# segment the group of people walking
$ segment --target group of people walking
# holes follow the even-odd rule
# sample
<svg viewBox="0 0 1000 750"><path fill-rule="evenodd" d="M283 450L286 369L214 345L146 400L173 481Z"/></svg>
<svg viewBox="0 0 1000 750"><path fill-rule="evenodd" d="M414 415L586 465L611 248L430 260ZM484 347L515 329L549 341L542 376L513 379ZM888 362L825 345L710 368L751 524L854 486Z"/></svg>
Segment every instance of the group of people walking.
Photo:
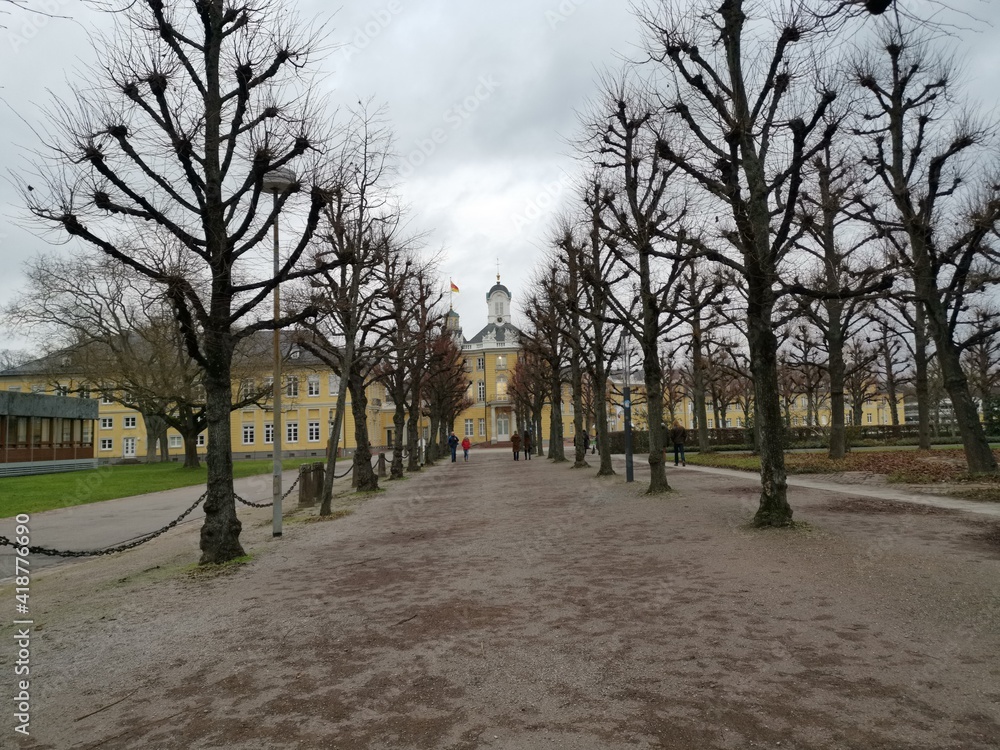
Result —
<svg viewBox="0 0 1000 750"><path fill-rule="evenodd" d="M688 436L687 429L677 420L675 419L669 432L669 439L673 446L674 458L674 465L686 466L686 460L684 447ZM525 460L530 460L532 449L532 437L529 430L524 430L522 434L514 433L511 437L511 442L514 461L519 460L520 454L523 449ZM468 461L471 444L469 437L465 437L461 442L453 430L448 439L452 462L457 462L457 449L460 444L464 454L464 461ZM577 439L582 439L585 452L590 449L590 435L583 431Z"/></svg>
<svg viewBox="0 0 1000 750"><path fill-rule="evenodd" d="M524 429L523 436L515 432L511 437L511 441L513 452L513 457L515 461L519 460L519 455L522 449L523 449L526 460L530 460L532 448L532 440L530 431Z"/></svg>

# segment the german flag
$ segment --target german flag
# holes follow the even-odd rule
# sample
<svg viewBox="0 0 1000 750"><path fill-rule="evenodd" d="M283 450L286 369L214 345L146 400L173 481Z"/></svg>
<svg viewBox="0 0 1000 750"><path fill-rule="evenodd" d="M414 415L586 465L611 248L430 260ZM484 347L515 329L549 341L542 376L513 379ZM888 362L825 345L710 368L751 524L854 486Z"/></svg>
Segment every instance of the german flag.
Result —
<svg viewBox="0 0 1000 750"><path fill-rule="evenodd" d="M459 288L454 282L450 280L450 291L453 293L459 293Z"/></svg>

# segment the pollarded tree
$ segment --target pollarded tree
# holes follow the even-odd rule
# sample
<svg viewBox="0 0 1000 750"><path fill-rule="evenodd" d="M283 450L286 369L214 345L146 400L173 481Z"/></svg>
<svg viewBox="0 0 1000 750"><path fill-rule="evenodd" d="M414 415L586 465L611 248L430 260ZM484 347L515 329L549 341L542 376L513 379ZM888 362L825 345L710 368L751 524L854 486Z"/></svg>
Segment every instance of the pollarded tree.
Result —
<svg viewBox="0 0 1000 750"><path fill-rule="evenodd" d="M952 404L970 473L997 473L998 465L985 434L961 361L963 332L969 324L966 312L979 296L1000 284L1000 252L995 244L1000 218L1000 182L996 178L995 142L989 128L975 125L969 117L955 117L953 73L946 66L933 63L925 43L896 23L882 33L880 53L856 62L853 72L858 85L867 95L868 110L856 131L869 142L867 162L887 198L885 205L868 205L873 222L906 238L895 243L895 262L911 276L914 299L923 307L945 387Z"/></svg>
<svg viewBox="0 0 1000 750"><path fill-rule="evenodd" d="M703 238L705 228L698 226L685 238L704 255L731 268L745 283L747 338L755 390L755 424L761 445L761 497L754 524L761 526L790 525L793 513L787 499L782 416L779 402L777 342L774 331L776 304L789 289L781 265L802 231L796 220L796 206L808 163L828 144L837 128L824 117L837 94L805 71L823 67L814 40L815 20L800 10L769 19L760 5L738 0L725 0L719 5L690 8L664 2L661 13L645 16L650 56L662 73L660 98L669 117L656 152L706 198L719 223L718 238L732 249L723 253Z"/></svg>
<svg viewBox="0 0 1000 750"><path fill-rule="evenodd" d="M664 462L663 393L660 342L684 322L678 314L680 283L688 264L680 243L664 240L669 231L678 226L686 210L682 200L675 201L668 187L679 168L662 154L657 146L666 138L667 122L653 92L635 80L606 81L588 129L588 146L609 198L601 215L602 227L611 235L608 246L622 279L621 283L608 282L613 292L606 297L611 317L640 346L648 418L650 482L647 493L669 491ZM631 289L624 299L620 296L625 289Z"/></svg>
<svg viewBox="0 0 1000 750"><path fill-rule="evenodd" d="M232 403L232 357L239 341L259 331L291 325L312 312L272 321L265 304L279 283L318 272L306 252L327 197L319 175L309 166L324 140L324 121L308 100L307 85L317 41L291 29L279 0L140 0L125 3L115 15L116 36L99 41L100 65L75 91L71 101L57 102L50 111L52 150L31 180L21 178L22 194L33 215L58 233L91 245L154 282L171 306L189 355L203 371L208 429L208 485L201 541L202 563L221 563L244 554L234 502L230 422ZM280 212L298 203L302 195L305 212L274 274L269 272L267 239ZM280 191L274 203L266 198L270 187ZM281 182L265 177L281 169ZM150 243L152 234L170 241Z"/></svg>

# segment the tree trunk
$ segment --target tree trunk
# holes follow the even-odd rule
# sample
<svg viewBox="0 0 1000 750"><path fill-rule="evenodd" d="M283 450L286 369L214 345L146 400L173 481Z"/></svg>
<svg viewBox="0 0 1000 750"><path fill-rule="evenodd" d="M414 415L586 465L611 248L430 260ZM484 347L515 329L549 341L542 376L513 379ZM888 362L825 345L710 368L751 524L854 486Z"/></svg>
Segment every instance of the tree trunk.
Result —
<svg viewBox="0 0 1000 750"><path fill-rule="evenodd" d="M829 343L829 361L831 420L829 450L828 455L830 459L842 459L846 456L847 448L845 418L844 376L845 370L842 348L834 346L832 334Z"/></svg>
<svg viewBox="0 0 1000 750"><path fill-rule="evenodd" d="M416 472L421 470L419 451L420 451L419 417L420 415L419 406L419 402L414 398L415 407L411 405L409 410L407 422L407 443L408 457L406 470L409 472Z"/></svg>
<svg viewBox="0 0 1000 750"><path fill-rule="evenodd" d="M696 423L698 446L701 453L709 452L709 436L707 424L707 418L706 395L701 320L700 311L695 316L692 328L692 395L694 419Z"/></svg>
<svg viewBox="0 0 1000 750"><path fill-rule="evenodd" d="M371 464L371 451L367 423L367 407L368 403L362 378L356 374L352 374L347 381L351 399L352 414L354 418L356 447L354 457L354 463L357 480L356 492L373 492L379 489L377 476Z"/></svg>
<svg viewBox="0 0 1000 750"><path fill-rule="evenodd" d="M748 336L751 370L753 374L755 397L755 423L759 430L761 477L761 493L759 505L753 522L757 526L788 526L792 519L792 510L787 500L787 481L784 462L784 428L778 399L777 354L777 342L771 326L772 291L764 273L759 270L755 273L748 271Z"/></svg>
<svg viewBox="0 0 1000 750"><path fill-rule="evenodd" d="M327 447L327 462L320 508L319 516L328 516L332 514L332 491L334 482L336 478L336 466L339 449L339 442L346 410L347 381L341 377L338 389L337 404L335 410L334 424L331 430Z"/></svg>
<svg viewBox="0 0 1000 750"><path fill-rule="evenodd" d="M562 389L562 382L558 372L558 368L552 367L555 374L550 384L551 395L550 400L550 441L548 458L556 462L566 461L564 446L561 403Z"/></svg>
<svg viewBox="0 0 1000 750"><path fill-rule="evenodd" d="M233 475L230 423L232 403L231 348L226 341L209 342L205 348L212 356L205 373L206 409L208 440L212 448L208 455L207 496L204 505L205 519L200 533L201 564L222 563L246 555L239 541L242 525L237 516L232 479Z"/></svg>
<svg viewBox="0 0 1000 750"><path fill-rule="evenodd" d="M404 404L397 400L393 418L394 430L392 447L393 455L390 472L390 479L400 479L404 477L403 453L405 421Z"/></svg>
<svg viewBox="0 0 1000 750"><path fill-rule="evenodd" d="M975 403L968 386L968 381L960 360L960 352L953 342L948 328L947 313L940 304L932 303L926 307L931 332L934 337L945 389L949 395L955 420L957 424L970 474L997 474L998 464L990 446Z"/></svg>

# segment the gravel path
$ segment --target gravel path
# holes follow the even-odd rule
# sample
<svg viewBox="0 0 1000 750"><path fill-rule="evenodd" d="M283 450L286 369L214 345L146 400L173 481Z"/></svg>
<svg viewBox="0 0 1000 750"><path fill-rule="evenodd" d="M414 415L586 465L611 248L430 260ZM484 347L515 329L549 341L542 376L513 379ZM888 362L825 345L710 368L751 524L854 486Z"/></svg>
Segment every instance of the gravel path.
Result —
<svg viewBox="0 0 1000 750"><path fill-rule="evenodd" d="M673 493L646 498L641 459L635 485L536 459L513 463L507 451L478 450L469 463L443 463L358 504L353 515L326 523L287 523L284 539L272 540L267 511L246 514L243 539L255 559L225 575L190 575L187 565L197 558L197 528L181 529L128 554L45 571L32 581L32 738L18 739L8 709L0 733L0 747L77 749L158 748L373 748L563 748L578 750L606 748L981 749L1000 747L1000 527L996 520L951 509L857 495L793 486L790 495L799 528L761 532L748 528L758 493L744 478L670 467ZM12 675L12 627L0 628L0 675ZM0 601L13 602L13 591L0 586Z"/></svg>

